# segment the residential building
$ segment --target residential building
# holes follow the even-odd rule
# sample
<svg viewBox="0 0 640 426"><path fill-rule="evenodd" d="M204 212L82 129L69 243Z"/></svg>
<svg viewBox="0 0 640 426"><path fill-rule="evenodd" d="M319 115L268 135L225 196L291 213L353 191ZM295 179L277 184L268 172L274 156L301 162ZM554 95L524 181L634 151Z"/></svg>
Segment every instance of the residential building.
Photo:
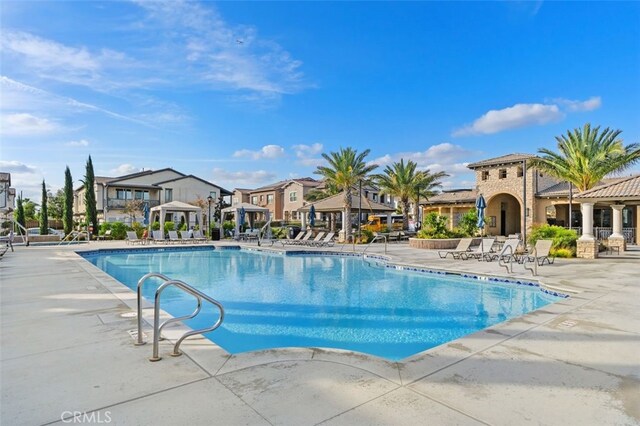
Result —
<svg viewBox="0 0 640 426"><path fill-rule="evenodd" d="M132 200L138 200L148 205L149 208L173 201L180 201L186 203L192 203L196 202L205 203L210 195L215 201L220 196L232 195L229 191L219 186L193 175L187 175L170 168L158 170L149 170L118 177L96 177L94 189L96 196L99 221L114 222L119 221L129 223L133 221L142 221L142 211L130 212L128 206L133 205ZM83 185L74 191L74 215L77 220L83 220L86 208L84 202L85 189Z"/></svg>
<svg viewBox="0 0 640 426"><path fill-rule="evenodd" d="M0 213L5 214L11 213L14 209L16 192L15 188L11 188L11 174L4 172L0 172Z"/></svg>
<svg viewBox="0 0 640 426"><path fill-rule="evenodd" d="M582 196L566 182L560 182L537 169L527 166L527 162L536 156L529 154L511 154L485 160L467 165L476 173L476 188L460 189L445 191L423 202L423 214L435 212L448 217L450 229L456 227L461 216L475 206L476 199L482 193L487 205L485 212L486 232L493 235L505 235L526 233L535 224L545 223L574 228L582 227L581 200ZM628 243L640 243L637 227L640 222L640 193L617 201L612 197L598 201L593 208L593 224L597 239L605 239L611 234L615 219L617 206L619 205L624 236ZM595 188L606 188L629 178L633 183L638 176L625 178L605 179Z"/></svg>

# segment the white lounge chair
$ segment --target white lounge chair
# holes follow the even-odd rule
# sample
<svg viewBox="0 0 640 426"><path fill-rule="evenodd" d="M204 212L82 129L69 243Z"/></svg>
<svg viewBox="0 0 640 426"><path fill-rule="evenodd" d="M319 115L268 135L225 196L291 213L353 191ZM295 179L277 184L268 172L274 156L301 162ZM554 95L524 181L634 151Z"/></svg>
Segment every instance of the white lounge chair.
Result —
<svg viewBox="0 0 640 426"><path fill-rule="evenodd" d="M203 235L201 230L194 230L193 235L193 239L197 242L203 242L207 241L207 238Z"/></svg>
<svg viewBox="0 0 640 426"><path fill-rule="evenodd" d="M464 259L474 258L480 260L492 253L492 248L494 244L495 240L494 238L483 238L480 245L477 246L475 250L463 254Z"/></svg>
<svg viewBox="0 0 640 426"><path fill-rule="evenodd" d="M539 266L543 266L545 261L549 264L553 264L556 257L549 257L551 248L553 244L553 240L546 240L542 239L537 241L533 249L525 258L530 261L536 261Z"/></svg>
<svg viewBox="0 0 640 426"><path fill-rule="evenodd" d="M323 247L327 246L331 247L335 244L334 237L335 236L335 232L329 232L323 239L317 242L315 242L311 245L318 247Z"/></svg>
<svg viewBox="0 0 640 426"><path fill-rule="evenodd" d="M190 244L194 242L193 238L190 237L188 231L180 231L181 242L188 244Z"/></svg>
<svg viewBox="0 0 640 426"><path fill-rule="evenodd" d="M325 234L325 232L324 231L320 231L313 240L310 240L302 242L302 245L305 245L312 246L320 242Z"/></svg>
<svg viewBox="0 0 640 426"><path fill-rule="evenodd" d="M126 239L126 243L129 244L142 244L143 240L139 239L135 231L126 231L126 235L127 235Z"/></svg>
<svg viewBox="0 0 640 426"><path fill-rule="evenodd" d="M471 244L473 240L472 238L461 238L455 250L438 251L439 257L443 259L450 255L455 259L461 259L463 254L468 252Z"/></svg>
<svg viewBox="0 0 640 426"><path fill-rule="evenodd" d="M170 242L175 243L181 243L183 242L181 238L178 236L177 231L168 231L169 239Z"/></svg>
<svg viewBox="0 0 640 426"><path fill-rule="evenodd" d="M167 242L164 237L164 235L162 231L158 230L153 230L152 233L152 241L155 243L163 243L163 244Z"/></svg>
<svg viewBox="0 0 640 426"><path fill-rule="evenodd" d="M289 240L280 240L284 247L284 245L296 245L300 244L305 241L306 241L311 237L312 233L312 231L308 231L305 235L301 232L297 235L295 239Z"/></svg>
<svg viewBox="0 0 640 426"><path fill-rule="evenodd" d="M500 253L496 254L492 253L484 255L482 259L486 259L488 261L498 260L502 259L502 260L506 261L512 258L516 258L517 249L521 241L517 239L507 239Z"/></svg>

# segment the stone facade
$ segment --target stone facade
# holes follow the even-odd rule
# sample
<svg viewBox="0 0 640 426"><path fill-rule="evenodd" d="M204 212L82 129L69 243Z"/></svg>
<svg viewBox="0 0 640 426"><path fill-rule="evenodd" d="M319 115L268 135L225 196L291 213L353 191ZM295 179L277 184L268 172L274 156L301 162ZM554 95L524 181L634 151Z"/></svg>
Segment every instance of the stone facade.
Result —
<svg viewBox="0 0 640 426"><path fill-rule="evenodd" d="M591 240L586 240L578 239L576 253L576 257L581 258L590 259L594 259L598 257L599 247L599 243L595 239Z"/></svg>

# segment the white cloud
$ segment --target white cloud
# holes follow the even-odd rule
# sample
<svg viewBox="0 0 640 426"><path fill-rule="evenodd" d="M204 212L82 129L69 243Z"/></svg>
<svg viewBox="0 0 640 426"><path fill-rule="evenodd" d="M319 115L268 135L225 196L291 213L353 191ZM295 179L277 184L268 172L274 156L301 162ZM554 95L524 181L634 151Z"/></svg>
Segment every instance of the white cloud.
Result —
<svg viewBox="0 0 640 426"><path fill-rule="evenodd" d="M89 141L85 139L81 139L81 140L72 141L65 143L66 146L75 147L85 147L89 146Z"/></svg>
<svg viewBox="0 0 640 426"><path fill-rule="evenodd" d="M221 168L214 168L212 171L212 181L231 188L247 186L257 186L268 183L276 178L276 174L274 173L263 170L251 171L228 171Z"/></svg>
<svg viewBox="0 0 640 426"><path fill-rule="evenodd" d="M109 173L112 175L117 176L121 176L139 172L141 168L131 165L133 164L124 163L115 168L110 170Z"/></svg>
<svg viewBox="0 0 640 426"><path fill-rule="evenodd" d="M43 117L37 117L28 113L13 113L11 114L4 114L0 115L0 133L7 136L26 136L50 134L63 130L61 126L55 122Z"/></svg>
<svg viewBox="0 0 640 426"><path fill-rule="evenodd" d="M506 130L535 125L542 125L562 119L564 116L557 105L533 104L517 104L513 106L499 110L492 110L486 113L472 123L454 131L453 137L472 135L487 134L494 134Z"/></svg>
<svg viewBox="0 0 640 426"><path fill-rule="evenodd" d="M263 159L275 159L283 157L285 155L284 148L278 145L266 145L259 150L255 151L245 149L239 150L234 152L233 157L242 158L250 158L254 160Z"/></svg>
<svg viewBox="0 0 640 426"><path fill-rule="evenodd" d="M0 169L4 172L13 173L34 174L38 173L37 168L28 165L17 161L6 161L0 160Z"/></svg>
<svg viewBox="0 0 640 426"><path fill-rule="evenodd" d="M553 101L561 105L571 112L587 111L591 111L600 108L602 103L601 97L597 96L596 97L592 97L584 101L572 100L560 98Z"/></svg>
<svg viewBox="0 0 640 426"><path fill-rule="evenodd" d="M324 157L315 157L322 153L324 148L322 143L314 143L310 145L302 144L293 145L292 148L295 154L297 159L297 163L309 167L316 167L325 163Z"/></svg>

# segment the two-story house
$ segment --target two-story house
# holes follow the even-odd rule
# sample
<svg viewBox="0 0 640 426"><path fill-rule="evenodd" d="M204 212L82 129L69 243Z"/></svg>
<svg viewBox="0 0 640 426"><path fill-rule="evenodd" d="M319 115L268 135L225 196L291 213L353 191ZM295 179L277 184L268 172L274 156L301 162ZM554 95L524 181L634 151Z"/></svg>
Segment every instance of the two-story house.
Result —
<svg viewBox="0 0 640 426"><path fill-rule="evenodd" d="M149 208L173 201L180 201L186 203L192 203L199 199L206 201L209 196L215 201L220 196L228 196L232 193L219 186L193 175L187 175L170 168L156 170L149 170L118 177L96 177L94 189L96 196L98 215L99 221L114 222L118 221L129 223L134 219L128 208L132 200L137 200L147 204ZM74 199L74 215L77 220L83 220L86 210L84 202L85 187L81 186L75 190ZM134 220L142 221L142 215L140 211Z"/></svg>
<svg viewBox="0 0 640 426"><path fill-rule="evenodd" d="M4 215L11 213L14 209L16 192L14 188L11 188L11 174L4 172L0 172L0 212Z"/></svg>

